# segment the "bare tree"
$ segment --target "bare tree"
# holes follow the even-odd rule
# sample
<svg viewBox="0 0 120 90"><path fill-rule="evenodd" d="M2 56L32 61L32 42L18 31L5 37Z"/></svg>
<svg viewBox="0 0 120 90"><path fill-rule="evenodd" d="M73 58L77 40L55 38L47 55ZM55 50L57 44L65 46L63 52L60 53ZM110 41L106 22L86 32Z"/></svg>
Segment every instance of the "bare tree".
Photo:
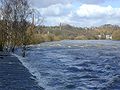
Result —
<svg viewBox="0 0 120 90"><path fill-rule="evenodd" d="M4 23L4 25L1 25L2 29L1 27L1 32L2 32L0 36L3 37L0 40L1 43L0 44L1 48L2 47L5 45L10 46L13 52L14 52L14 49L16 45L20 45L24 46L25 49L25 47L27 42L26 41L27 35L26 37L26 32L29 25L28 20L30 13L31 15L31 11L30 9L28 0L1 0L1 8L2 20ZM5 32L7 36L6 38L5 36ZM3 41L5 42L3 46ZM3 40L4 39L6 40Z"/></svg>

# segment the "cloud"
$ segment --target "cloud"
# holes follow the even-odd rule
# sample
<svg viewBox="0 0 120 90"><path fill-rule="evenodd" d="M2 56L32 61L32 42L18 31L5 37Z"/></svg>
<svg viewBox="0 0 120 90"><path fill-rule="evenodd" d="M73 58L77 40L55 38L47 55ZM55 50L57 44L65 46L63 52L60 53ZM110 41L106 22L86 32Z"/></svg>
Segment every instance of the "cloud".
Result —
<svg viewBox="0 0 120 90"><path fill-rule="evenodd" d="M108 23L113 24L118 24L120 19L119 20L120 16L120 8L114 8L111 6L110 5L105 7L98 5L86 4L84 4L82 5L74 11L72 11L69 15L70 22L71 21L76 22L77 24L77 21L79 25L86 26L94 26Z"/></svg>
<svg viewBox="0 0 120 90"><path fill-rule="evenodd" d="M93 18L97 18L95 17L101 18L103 16L111 16L115 14L118 14L116 13L120 11L118 8L115 8L115 9L110 6L104 7L98 5L94 5L82 4L84 5L80 6L76 12L76 14L80 17L84 17Z"/></svg>
<svg viewBox="0 0 120 90"><path fill-rule="evenodd" d="M42 8L50 6L56 4L63 4L64 5L70 3L68 4L72 4L76 2L76 3L85 4L98 4L105 3L107 1L111 1L109 0L32 0L30 1L32 6Z"/></svg>
<svg viewBox="0 0 120 90"><path fill-rule="evenodd" d="M69 0L31 0L31 5L35 7L42 8L46 7L57 4L66 4L70 2Z"/></svg>
<svg viewBox="0 0 120 90"><path fill-rule="evenodd" d="M119 6L118 8L112 7L115 5L112 5L106 4L109 2L110 3L114 2L111 0L31 0L32 6L38 10L45 19L46 22L44 23L47 25L58 25L60 22L65 23L71 24L77 26L96 26L108 23L113 24L120 24L120 10ZM113 3L115 4L115 2Z"/></svg>
<svg viewBox="0 0 120 90"><path fill-rule="evenodd" d="M46 17L49 16L53 16L51 17L56 16L62 16L68 14L72 7L72 5L70 4L63 5L61 4L54 4L56 5L52 5L45 8L43 8L37 9L40 11L41 15Z"/></svg>
<svg viewBox="0 0 120 90"><path fill-rule="evenodd" d="M76 1L81 3L84 4L101 4L106 2L108 0L76 0ZM75 0L73 0L73 1L74 1Z"/></svg>

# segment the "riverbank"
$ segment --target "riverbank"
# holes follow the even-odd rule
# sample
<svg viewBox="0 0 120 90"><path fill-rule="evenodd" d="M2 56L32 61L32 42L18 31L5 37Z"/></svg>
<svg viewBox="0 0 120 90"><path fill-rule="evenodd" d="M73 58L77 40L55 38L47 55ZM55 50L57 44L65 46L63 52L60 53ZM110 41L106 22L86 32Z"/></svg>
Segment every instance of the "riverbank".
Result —
<svg viewBox="0 0 120 90"><path fill-rule="evenodd" d="M31 75L26 67L24 67L17 57L14 56L8 53L6 53L0 52L0 90L44 90L44 88L40 87L36 81L35 82L35 77Z"/></svg>

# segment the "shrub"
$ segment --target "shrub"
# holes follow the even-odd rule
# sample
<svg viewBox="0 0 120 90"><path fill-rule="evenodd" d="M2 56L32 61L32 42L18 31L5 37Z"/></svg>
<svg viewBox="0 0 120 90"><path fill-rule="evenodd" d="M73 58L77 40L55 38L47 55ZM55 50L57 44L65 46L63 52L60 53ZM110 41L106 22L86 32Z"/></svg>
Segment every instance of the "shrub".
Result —
<svg viewBox="0 0 120 90"><path fill-rule="evenodd" d="M43 35L43 38L45 42L53 41L54 39L54 35L50 34L47 34Z"/></svg>
<svg viewBox="0 0 120 90"><path fill-rule="evenodd" d="M31 39L31 41L30 39L31 44L38 44L44 42L44 39L41 34L35 34Z"/></svg>
<svg viewBox="0 0 120 90"><path fill-rule="evenodd" d="M83 35L82 36L78 36L74 38L77 40L87 40L87 37Z"/></svg>
<svg viewBox="0 0 120 90"><path fill-rule="evenodd" d="M115 31L112 35L113 37L113 40L120 40L120 30Z"/></svg>
<svg viewBox="0 0 120 90"><path fill-rule="evenodd" d="M54 41L59 41L63 39L62 36L54 36Z"/></svg>

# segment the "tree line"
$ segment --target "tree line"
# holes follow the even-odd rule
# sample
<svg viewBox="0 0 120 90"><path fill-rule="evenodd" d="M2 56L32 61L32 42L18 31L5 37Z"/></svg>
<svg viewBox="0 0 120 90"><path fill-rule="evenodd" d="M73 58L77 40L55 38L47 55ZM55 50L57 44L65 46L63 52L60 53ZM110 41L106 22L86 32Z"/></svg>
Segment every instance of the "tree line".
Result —
<svg viewBox="0 0 120 90"><path fill-rule="evenodd" d="M109 39L116 40L120 40L120 27L117 25L106 24L98 27L75 27L68 24L63 24L65 25L55 26L39 26L41 27L37 26L35 29L36 33L34 33L35 38L32 43L37 44L42 42L51 41L66 40L64 39L69 40L102 40Z"/></svg>

